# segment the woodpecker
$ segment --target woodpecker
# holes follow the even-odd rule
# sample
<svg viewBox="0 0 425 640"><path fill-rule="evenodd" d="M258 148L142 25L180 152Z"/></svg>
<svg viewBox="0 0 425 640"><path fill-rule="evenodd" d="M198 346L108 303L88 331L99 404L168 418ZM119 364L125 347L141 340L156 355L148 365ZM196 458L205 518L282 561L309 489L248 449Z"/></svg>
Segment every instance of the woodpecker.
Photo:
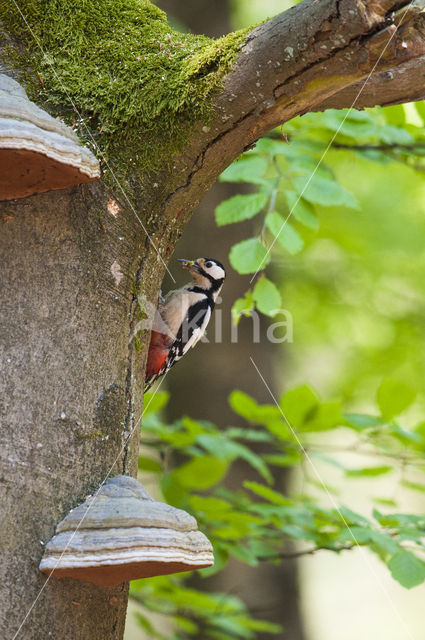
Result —
<svg viewBox="0 0 425 640"><path fill-rule="evenodd" d="M196 260L180 260L182 267L190 272L193 281L179 289L170 291L164 299L160 297L157 318L152 329L146 369L145 390L149 388L159 377L163 375L192 347L196 344L205 332L226 275L223 265L217 260L210 258L200 258Z"/></svg>

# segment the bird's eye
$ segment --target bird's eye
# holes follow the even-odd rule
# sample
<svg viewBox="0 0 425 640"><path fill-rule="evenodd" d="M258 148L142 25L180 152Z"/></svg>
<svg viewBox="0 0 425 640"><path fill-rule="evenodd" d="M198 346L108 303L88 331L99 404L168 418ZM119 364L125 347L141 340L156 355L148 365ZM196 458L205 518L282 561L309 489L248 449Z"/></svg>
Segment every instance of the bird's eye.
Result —
<svg viewBox="0 0 425 640"><path fill-rule="evenodd" d="M205 267L208 268L212 267L213 265L213 263L209 261L210 262L205 263Z"/></svg>

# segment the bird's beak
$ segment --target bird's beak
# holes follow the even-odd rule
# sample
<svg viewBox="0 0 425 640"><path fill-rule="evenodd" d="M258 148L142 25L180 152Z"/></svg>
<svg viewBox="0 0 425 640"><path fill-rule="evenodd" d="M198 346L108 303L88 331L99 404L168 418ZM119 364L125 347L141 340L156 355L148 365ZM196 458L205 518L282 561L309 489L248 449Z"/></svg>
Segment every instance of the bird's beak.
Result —
<svg viewBox="0 0 425 640"><path fill-rule="evenodd" d="M193 260L181 259L177 259L182 263L182 267L190 271L199 271L199 265Z"/></svg>

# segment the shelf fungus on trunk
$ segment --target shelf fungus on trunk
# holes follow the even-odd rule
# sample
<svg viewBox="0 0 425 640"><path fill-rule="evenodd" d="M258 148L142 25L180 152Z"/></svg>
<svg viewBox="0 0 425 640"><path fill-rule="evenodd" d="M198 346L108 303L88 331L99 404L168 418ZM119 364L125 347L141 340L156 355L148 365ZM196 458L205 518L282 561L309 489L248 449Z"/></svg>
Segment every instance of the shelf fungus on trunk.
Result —
<svg viewBox="0 0 425 640"><path fill-rule="evenodd" d="M129 580L203 568L212 565L214 561L212 547L205 535L198 531L196 520L184 511L153 500L140 483L131 477L120 475L111 479L83 503L74 509L58 524L55 535L48 543L40 565L41 572L60 578L69 577L104 586L113 586Z"/></svg>
<svg viewBox="0 0 425 640"><path fill-rule="evenodd" d="M23 198L35 194L67 187L96 179L100 176L99 163L90 150L82 146L78 138L72 129L42 110L29 100L24 89L14 79L0 73L0 200Z"/></svg>

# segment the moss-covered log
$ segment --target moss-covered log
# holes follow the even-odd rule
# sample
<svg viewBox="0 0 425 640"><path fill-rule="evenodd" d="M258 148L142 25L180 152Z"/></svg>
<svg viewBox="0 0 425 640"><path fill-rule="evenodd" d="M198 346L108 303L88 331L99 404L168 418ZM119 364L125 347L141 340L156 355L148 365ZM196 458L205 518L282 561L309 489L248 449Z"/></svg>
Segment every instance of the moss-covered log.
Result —
<svg viewBox="0 0 425 640"><path fill-rule="evenodd" d="M248 31L231 34L218 41L174 32L167 24L164 14L146 0L0 0L0 66L24 84L35 102L74 127L102 161L103 177L96 183L0 204L2 284L1 296L3 365L1 447L2 562L0 631L3 638L119 640L123 634L127 588L104 589L67 580L46 582L37 569L43 546L64 514L98 486L109 473L135 473L146 336L133 341L134 328L142 315L137 296L155 301L167 261L193 210L220 172L265 132L298 114L331 106L344 107L404 101L422 98L425 48L420 2L410 9L406 0L305 0L291 10Z"/></svg>

